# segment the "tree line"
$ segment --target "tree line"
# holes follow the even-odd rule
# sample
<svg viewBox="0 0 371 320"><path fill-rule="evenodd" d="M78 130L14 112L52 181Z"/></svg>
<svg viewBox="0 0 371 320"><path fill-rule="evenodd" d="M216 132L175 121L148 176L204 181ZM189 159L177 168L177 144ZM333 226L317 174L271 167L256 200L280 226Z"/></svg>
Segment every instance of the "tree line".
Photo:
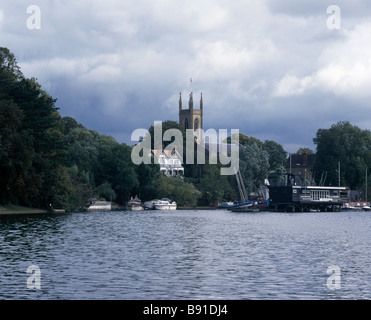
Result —
<svg viewBox="0 0 371 320"><path fill-rule="evenodd" d="M185 206L206 205L214 205L221 201L230 201L239 197L238 187L234 176L220 176L220 165L204 164L185 165L185 174L181 177L166 177L161 174L157 164L145 165L134 165L131 160L132 146L117 142L114 138L87 128L71 117L61 117L55 99L43 90L36 78L25 78L20 69L13 54L6 48L0 48L0 204L10 203L39 208L61 208L71 211L76 210L90 198L105 199L123 204L132 196L138 195L142 200L168 197ZM361 188L365 181L365 169L370 173L371 153L371 138L370 131L360 129L346 122L341 122L328 129L319 129L314 141L317 146L314 170L329 172L329 183L335 185L337 164L340 160L342 165L342 181L354 189ZM286 152L280 144L270 140L264 141L240 133L240 171L248 193L253 192L262 185L265 178L284 179L287 156ZM162 124L163 131L173 127L184 132L182 127L175 121L167 121ZM154 132L152 126L148 132Z"/></svg>
<svg viewBox="0 0 371 320"><path fill-rule="evenodd" d="M371 167L371 131L367 129L361 129L347 121L340 121L334 124L328 129L318 129L316 136L313 140L316 146L316 152L313 170L316 175L318 184L321 173L326 173L326 184L336 186L339 184L339 178L341 186L346 186L353 190L359 191L364 199L370 200L370 196L365 194L366 186L366 181L369 182L370 171Z"/></svg>

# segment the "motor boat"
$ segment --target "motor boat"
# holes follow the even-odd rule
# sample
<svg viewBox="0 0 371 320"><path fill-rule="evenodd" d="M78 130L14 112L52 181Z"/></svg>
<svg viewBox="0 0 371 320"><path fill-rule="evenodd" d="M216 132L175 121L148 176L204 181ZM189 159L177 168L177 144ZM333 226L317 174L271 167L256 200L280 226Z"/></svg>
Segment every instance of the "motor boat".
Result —
<svg viewBox="0 0 371 320"><path fill-rule="evenodd" d="M154 203L154 206L156 210L175 210L177 209L177 205L175 201L171 201L170 199L164 198L160 200L159 200Z"/></svg>
<svg viewBox="0 0 371 320"><path fill-rule="evenodd" d="M134 198L136 199L131 199L131 200L127 202L127 210L134 211L140 211L144 210L141 200L136 197Z"/></svg>

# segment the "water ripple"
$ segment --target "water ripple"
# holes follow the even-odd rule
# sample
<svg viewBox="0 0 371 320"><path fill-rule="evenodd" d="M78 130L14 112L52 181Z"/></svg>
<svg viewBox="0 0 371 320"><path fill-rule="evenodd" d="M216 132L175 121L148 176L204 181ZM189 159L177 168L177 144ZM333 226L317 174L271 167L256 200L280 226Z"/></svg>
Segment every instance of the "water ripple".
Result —
<svg viewBox="0 0 371 320"><path fill-rule="evenodd" d="M151 211L147 212L99 212L30 217L0 217L0 270L1 276L0 299L371 299L370 277L370 213L306 213L294 214L272 213L237 214L226 211L182 211L170 212ZM31 290L27 288L27 268L32 264L41 268L41 290ZM341 287L333 292L326 284L328 280L327 268L334 265L339 266L341 273Z"/></svg>

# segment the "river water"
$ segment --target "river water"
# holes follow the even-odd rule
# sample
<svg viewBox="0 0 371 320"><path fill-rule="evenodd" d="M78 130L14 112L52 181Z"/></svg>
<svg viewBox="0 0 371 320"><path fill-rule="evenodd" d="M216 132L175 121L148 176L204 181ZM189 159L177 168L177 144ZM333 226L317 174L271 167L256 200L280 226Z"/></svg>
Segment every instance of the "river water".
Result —
<svg viewBox="0 0 371 320"><path fill-rule="evenodd" d="M255 213L234 213L226 210L192 211L177 210L172 212L160 211L130 212L98 212L29 216L0 216L0 299L116 299L125 300L174 299L234 299L371 299L371 270L370 266L371 228L371 212Z"/></svg>

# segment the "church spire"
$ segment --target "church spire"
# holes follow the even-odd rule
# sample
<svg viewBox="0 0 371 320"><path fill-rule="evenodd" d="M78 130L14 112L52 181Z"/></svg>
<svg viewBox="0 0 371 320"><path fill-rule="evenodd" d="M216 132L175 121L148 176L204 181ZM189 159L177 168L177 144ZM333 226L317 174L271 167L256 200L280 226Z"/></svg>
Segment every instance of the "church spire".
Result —
<svg viewBox="0 0 371 320"><path fill-rule="evenodd" d="M179 113L182 109L182 102L181 93L180 91L179 104Z"/></svg>

